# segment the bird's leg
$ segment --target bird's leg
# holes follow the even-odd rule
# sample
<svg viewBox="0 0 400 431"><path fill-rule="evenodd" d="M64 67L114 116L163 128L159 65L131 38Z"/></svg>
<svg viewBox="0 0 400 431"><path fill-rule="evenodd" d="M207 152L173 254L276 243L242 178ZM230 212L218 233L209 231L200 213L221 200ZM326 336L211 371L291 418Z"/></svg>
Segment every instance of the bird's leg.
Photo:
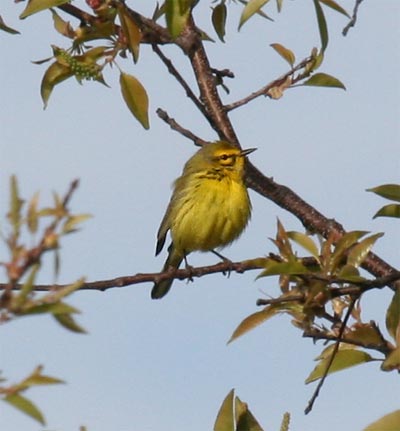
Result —
<svg viewBox="0 0 400 431"><path fill-rule="evenodd" d="M228 258L227 258L215 250L214 249L210 251L217 256L223 261L231 265L230 266L228 269L228 272L223 271L223 275L227 275L229 279L230 274L233 269L233 262Z"/></svg>
<svg viewBox="0 0 400 431"><path fill-rule="evenodd" d="M192 282L194 281L192 275L193 271L193 267L189 264L187 259L187 255L185 252L184 255L185 269L189 271L189 275L187 279L187 282Z"/></svg>

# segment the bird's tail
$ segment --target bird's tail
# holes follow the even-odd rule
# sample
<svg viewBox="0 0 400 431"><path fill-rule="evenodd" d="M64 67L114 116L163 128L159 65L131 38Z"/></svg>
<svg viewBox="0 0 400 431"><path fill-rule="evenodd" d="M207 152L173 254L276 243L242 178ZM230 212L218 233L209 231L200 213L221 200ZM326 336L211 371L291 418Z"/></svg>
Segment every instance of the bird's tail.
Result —
<svg viewBox="0 0 400 431"><path fill-rule="evenodd" d="M163 297L167 294L170 289L173 282L173 278L169 279L166 279L154 284L153 288L151 292L151 299L159 299ZM169 254L162 271L166 271L171 268L178 269L184 257L181 253L177 253L176 249L174 247L172 243L169 249Z"/></svg>

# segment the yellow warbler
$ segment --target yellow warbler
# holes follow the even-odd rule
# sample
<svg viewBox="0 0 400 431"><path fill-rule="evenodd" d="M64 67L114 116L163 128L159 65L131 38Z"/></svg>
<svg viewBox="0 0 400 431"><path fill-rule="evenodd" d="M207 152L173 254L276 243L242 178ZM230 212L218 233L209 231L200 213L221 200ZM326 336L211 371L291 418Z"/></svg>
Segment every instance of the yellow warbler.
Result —
<svg viewBox="0 0 400 431"><path fill-rule="evenodd" d="M189 253L193 251L210 251L227 245L238 238L248 223L251 213L251 205L243 177L245 157L256 149L242 150L225 141L218 141L204 146L186 162L182 174L175 182L172 196L157 235L156 256L160 253L165 243L167 232L170 231L172 242L168 249L168 256L162 271L177 269ZM158 299L166 295L172 284L172 278L154 284L151 294L152 299Z"/></svg>

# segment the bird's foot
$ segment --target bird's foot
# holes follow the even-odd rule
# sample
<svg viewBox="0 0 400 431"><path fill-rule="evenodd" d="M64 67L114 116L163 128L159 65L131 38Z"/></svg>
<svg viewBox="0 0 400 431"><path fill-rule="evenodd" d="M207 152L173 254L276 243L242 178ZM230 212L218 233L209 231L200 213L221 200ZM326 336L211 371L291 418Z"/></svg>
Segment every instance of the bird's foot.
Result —
<svg viewBox="0 0 400 431"><path fill-rule="evenodd" d="M192 282L194 281L193 276L194 271L193 270L193 266L191 266L188 262L186 255L184 256L185 268L189 273L189 274L187 278L187 283Z"/></svg>
<svg viewBox="0 0 400 431"><path fill-rule="evenodd" d="M217 256L224 262L228 264L228 268L227 271L223 271L222 274L227 276L229 278L231 273L234 269L233 266L233 262L228 258L224 256L218 252L214 250L211 250L211 252Z"/></svg>

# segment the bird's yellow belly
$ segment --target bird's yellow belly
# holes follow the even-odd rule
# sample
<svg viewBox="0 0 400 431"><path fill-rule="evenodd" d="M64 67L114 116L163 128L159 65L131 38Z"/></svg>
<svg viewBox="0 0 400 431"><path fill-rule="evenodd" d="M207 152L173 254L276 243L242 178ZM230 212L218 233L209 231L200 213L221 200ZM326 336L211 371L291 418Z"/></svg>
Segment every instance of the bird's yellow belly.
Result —
<svg viewBox="0 0 400 431"><path fill-rule="evenodd" d="M191 185L190 189L183 193L184 197L176 207L176 211L171 228L171 234L174 246L186 254L196 250L207 251L227 245L236 239L246 226L250 217L251 206L246 188L241 184L228 178L224 178L220 180L203 178Z"/></svg>

